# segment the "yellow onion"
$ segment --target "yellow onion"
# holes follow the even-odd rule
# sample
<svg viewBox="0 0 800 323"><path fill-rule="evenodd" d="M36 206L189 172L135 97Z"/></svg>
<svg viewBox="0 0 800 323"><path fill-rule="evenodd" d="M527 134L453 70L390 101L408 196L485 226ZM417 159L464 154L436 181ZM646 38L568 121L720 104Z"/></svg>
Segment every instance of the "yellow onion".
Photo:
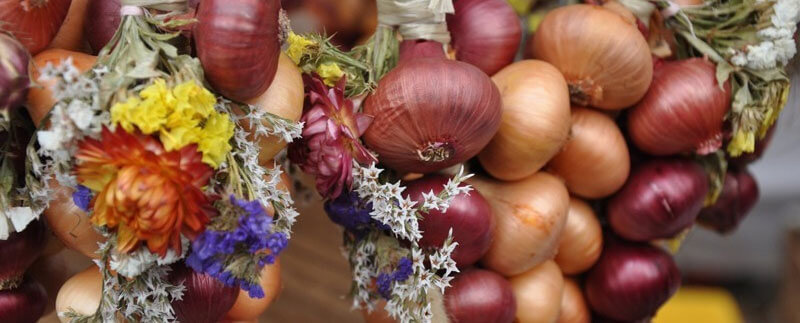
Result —
<svg viewBox="0 0 800 323"><path fill-rule="evenodd" d="M569 85L572 102L578 104L613 110L625 108L634 104L644 96L652 80L653 64L649 46L644 37L635 26L618 14L602 7L582 4L576 4L555 9L549 12L539 26L533 39L533 57L551 63L563 73Z"/></svg>
<svg viewBox="0 0 800 323"><path fill-rule="evenodd" d="M98 243L104 240L102 236L94 230L93 226L90 221L88 214L76 206L72 199L73 189L61 186L53 179L49 184L53 191L51 200L48 208L43 212L48 225L56 237L63 242L66 247L73 249L88 257L95 258L100 258L96 252L98 248Z"/></svg>
<svg viewBox="0 0 800 323"><path fill-rule="evenodd" d="M567 190L558 178L545 172L540 172L521 181L506 183L484 178L475 178L470 180L470 184L474 185L488 201L496 218L494 238L490 247L481 262L488 268L507 276L520 274L554 257L556 253L563 228L566 222L569 199ZM521 308L526 306L520 303Z"/></svg>
<svg viewBox="0 0 800 323"><path fill-rule="evenodd" d="M518 180L529 176L536 172L555 155L566 141L570 126L570 116L569 95L566 81L558 70L546 62L534 60L524 60L510 65L499 71L492 79L500 91L502 99L502 118L499 130L478 157L483 167L494 177L504 180Z"/></svg>
<svg viewBox="0 0 800 323"><path fill-rule="evenodd" d="M572 125L570 139L560 152L550 161L548 170L564 179L567 187L571 193L587 198L595 199L608 196L620 189L624 184L630 172L630 161L629 152L623 134L611 118L600 112L585 108L575 107L572 111Z"/></svg>
<svg viewBox="0 0 800 323"><path fill-rule="evenodd" d="M599 257L602 250L602 229L596 215L588 204L582 200L575 198L570 199L568 218L559 244L558 251L555 261L565 274L578 274L587 270L596 262Z"/></svg>
<svg viewBox="0 0 800 323"><path fill-rule="evenodd" d="M99 307L102 296L102 276L98 267L91 265L88 268L69 279L61 288L58 293L56 300L56 311L60 313L72 310L80 314L87 315L93 315ZM63 322L70 322L69 318L63 317L58 318Z"/></svg>
<svg viewBox="0 0 800 323"><path fill-rule="evenodd" d="M510 282L518 305L515 322L520 323L551 323L556 321L559 317L564 286L564 280L561 272L556 264L552 261L547 261L536 267L519 275L510 278Z"/></svg>
<svg viewBox="0 0 800 323"><path fill-rule="evenodd" d="M265 293L265 297L258 299L249 297L248 292L240 290L238 295L234 304L225 316L225 321L245 321L257 319L278 296L281 290L280 269L280 259L276 259L274 264L265 266L262 270L260 284Z"/></svg>
<svg viewBox="0 0 800 323"><path fill-rule="evenodd" d="M55 36L47 48L58 48L76 51L80 51L86 47L83 30L86 20L88 10L87 10L90 0L72 0L65 19ZM92 17L96 19L98 17Z"/></svg>
<svg viewBox="0 0 800 323"><path fill-rule="evenodd" d="M62 249L61 251L52 255L44 255L37 260L26 273L43 285L48 295L50 295L45 312L47 314L54 312L55 308L56 295L64 283L74 275L80 272L92 264L91 260L74 250L68 249ZM57 241L59 240L53 237L53 240Z"/></svg>
<svg viewBox="0 0 800 323"><path fill-rule="evenodd" d="M575 280L571 278L564 278L564 288L562 297L560 314L557 323L591 323L591 315L584 297L581 288Z"/></svg>

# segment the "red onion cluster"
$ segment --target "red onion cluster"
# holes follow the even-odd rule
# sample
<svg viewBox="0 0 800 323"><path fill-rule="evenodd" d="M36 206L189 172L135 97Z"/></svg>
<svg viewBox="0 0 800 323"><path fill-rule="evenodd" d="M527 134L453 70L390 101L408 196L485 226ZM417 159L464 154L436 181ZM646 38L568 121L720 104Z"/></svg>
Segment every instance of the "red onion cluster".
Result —
<svg viewBox="0 0 800 323"><path fill-rule="evenodd" d="M451 44L455 51L456 59L474 65L489 75L493 75L502 68L512 63L515 56L521 40L521 27L517 15L509 4L504 0L459 0L454 2L455 14L447 16L447 25L452 37Z"/></svg>
<svg viewBox="0 0 800 323"><path fill-rule="evenodd" d="M47 294L45 289L40 283L29 278L26 278L21 285L16 288L8 290L0 290L0 322L7 323L26 323L37 322L44 313L47 301ZM7 258L2 258L5 262Z"/></svg>
<svg viewBox="0 0 800 323"><path fill-rule="evenodd" d="M219 322L231 308L234 304L239 293L238 288L225 285L216 278L204 273L199 273L194 271L181 262L172 266L172 270L169 275L169 281L176 284L181 283L186 289L181 300L171 302L177 318L180 322L215 323Z"/></svg>
<svg viewBox="0 0 800 323"><path fill-rule="evenodd" d="M459 274L451 283L451 287L445 290L445 306L451 323L511 323L514 319L517 306L511 285L504 277L492 271L481 269L469 269Z"/></svg>
<svg viewBox="0 0 800 323"><path fill-rule="evenodd" d="M15 287L21 280L24 273L41 253L43 249L47 233L44 222L39 219L28 224L24 231L11 233L9 237L5 240L0 240L0 290Z"/></svg>
<svg viewBox="0 0 800 323"><path fill-rule="evenodd" d="M759 189L754 177L746 170L729 170L725 176L723 189L715 204L702 210L698 218L699 222L709 227L722 234L729 233L735 230L743 219L755 205L759 197Z"/></svg>

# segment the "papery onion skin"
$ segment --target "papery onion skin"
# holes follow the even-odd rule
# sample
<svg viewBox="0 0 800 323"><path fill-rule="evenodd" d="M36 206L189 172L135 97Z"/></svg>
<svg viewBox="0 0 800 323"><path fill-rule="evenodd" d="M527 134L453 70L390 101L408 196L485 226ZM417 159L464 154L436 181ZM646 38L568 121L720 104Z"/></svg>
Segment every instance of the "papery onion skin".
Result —
<svg viewBox="0 0 800 323"><path fill-rule="evenodd" d="M564 179L567 187L570 192L586 198L596 199L611 195L623 186L630 172L630 161L629 152L623 134L612 119L603 113L586 108L574 107L572 111L572 126L569 139L560 152L550 161L548 170Z"/></svg>
<svg viewBox="0 0 800 323"><path fill-rule="evenodd" d="M96 265L92 264L86 269L67 280L59 290L56 299L56 312L61 313L71 310L83 315L91 315L96 312L99 307L102 296L102 276L100 270ZM71 319L59 317L62 323L70 323Z"/></svg>
<svg viewBox="0 0 800 323"><path fill-rule="evenodd" d="M47 301L47 294L43 286L30 278L26 278L20 286L14 289L8 290L0 290L0 322L7 323L26 323L37 322L44 313Z"/></svg>
<svg viewBox="0 0 800 323"><path fill-rule="evenodd" d="M494 177L503 180L519 180L534 174L556 155L567 140L570 128L570 114L569 95L566 82L558 70L546 62L533 60L524 60L509 65L493 76L492 79L500 91L503 103L501 124L497 133L478 156L482 166Z"/></svg>
<svg viewBox="0 0 800 323"><path fill-rule="evenodd" d="M430 173L462 162L475 156L491 139L500 125L501 113L501 99L498 89L485 74L475 67L466 63L436 58L420 58L401 63L381 79L375 92L366 98L363 112L375 118L362 137L369 147L377 152L382 163L400 172Z"/></svg>
<svg viewBox="0 0 800 323"><path fill-rule="evenodd" d="M198 57L204 68L206 79L220 93L233 100L242 101L256 97L268 89L277 71L280 50L278 16L280 8L280 0L205 0L200 2L196 16L197 22L194 28L194 38Z"/></svg>
<svg viewBox="0 0 800 323"><path fill-rule="evenodd" d="M558 265L564 274L572 275L582 273L591 267L598 259L602 250L602 230L600 223L591 206L584 201L574 197L570 199L567 219L558 248L558 252L554 260Z"/></svg>
<svg viewBox="0 0 800 323"><path fill-rule="evenodd" d="M607 216L612 229L623 238L634 241L644 241L671 238L693 224L702 207L709 188L704 169L698 164L690 160L678 159L652 160L635 170L623 188L608 203Z"/></svg>
<svg viewBox="0 0 800 323"><path fill-rule="evenodd" d="M280 294L282 287L280 276L281 268L280 259L276 259L274 264L265 266L262 270L260 285L265 293L265 297L258 299L249 297L248 292L240 290L238 295L234 304L225 316L225 321L239 321L256 320Z"/></svg>
<svg viewBox="0 0 800 323"><path fill-rule="evenodd" d="M510 283L502 276L489 270L479 269L468 269L458 274L451 283L451 287L445 290L445 306L451 323L511 323L514 319L517 306Z"/></svg>
<svg viewBox="0 0 800 323"><path fill-rule="evenodd" d="M679 61L666 61L656 67L652 86L639 104L630 111L628 118L628 130L633 143L642 150L653 155L668 155L693 152L703 155L716 151L722 145L722 135L723 119L730 108L731 88L730 81L726 81L721 89L716 79L716 69L713 63L700 58L692 58Z"/></svg>
<svg viewBox="0 0 800 323"><path fill-rule="evenodd" d="M214 323L220 321L236 300L239 290L236 286L226 286L216 278L204 273L199 273L186 266L182 261L173 265L168 278L171 283L175 285L182 285L186 288L181 299L172 302L172 307L175 312L176 319L181 322Z"/></svg>
<svg viewBox="0 0 800 323"><path fill-rule="evenodd" d="M109 42L118 28L121 22L121 17L120 12L121 4L120 0L89 0L90 2L87 10L87 16L90 17L84 25L84 32L92 50L96 54Z"/></svg>
<svg viewBox="0 0 800 323"><path fill-rule="evenodd" d="M451 44L458 60L474 65L489 75L493 75L502 68L512 63L520 43L522 32L518 18L512 7L505 0L459 0L454 2L455 14L447 16L447 23L451 36Z"/></svg>
<svg viewBox="0 0 800 323"><path fill-rule="evenodd" d="M399 56L398 61L399 63L414 59L423 58L447 58L445 53L443 44L436 41L420 39L413 39L409 40L404 40L400 43L398 53Z"/></svg>
<svg viewBox="0 0 800 323"><path fill-rule="evenodd" d="M496 220L496 226L493 240L489 250L481 261L484 266L506 276L511 276L520 274L554 257L567 219L569 195L561 181L554 176L544 172L540 172L526 179L515 182L502 182L476 177L469 180L483 195L489 203Z"/></svg>
<svg viewBox="0 0 800 323"><path fill-rule="evenodd" d="M0 290L10 289L16 287L21 281L24 273L42 252L46 238L46 227L42 220L35 220L28 224L25 229L20 232L13 232L4 240L0 240L0 276Z"/></svg>
<svg viewBox="0 0 800 323"><path fill-rule="evenodd" d="M421 247L441 247L447 238L451 227L453 231L453 241L459 242L451 256L458 266L462 268L478 261L487 251L491 243L494 231L495 221L490 207L488 203L478 190L474 189L467 194L461 194L454 197L445 213L435 210L423 214L418 227L423 233L422 239L418 242ZM449 177L433 174L407 183L403 194L421 205L424 199L423 194L432 191L437 195L444 187L448 183Z"/></svg>
<svg viewBox="0 0 800 323"><path fill-rule="evenodd" d="M49 184L52 191L51 195L52 199L49 203L48 208L44 210L43 215L54 235L67 247L77 251L88 257L97 259L101 256L96 253L99 243L105 240L102 235L95 231L88 214L74 204L72 197L74 189L62 186L53 178Z"/></svg>
<svg viewBox="0 0 800 323"><path fill-rule="evenodd" d="M84 40L84 29L90 0L72 0L71 4L65 19L55 36L48 46L48 48L58 48L78 51L83 49L87 46Z"/></svg>
<svg viewBox="0 0 800 323"><path fill-rule="evenodd" d="M562 297L561 308L557 323L591 323L591 315L580 285L572 278L564 278L564 288Z"/></svg>
<svg viewBox="0 0 800 323"><path fill-rule="evenodd" d="M67 14L70 6L71 0L42 0L36 1L4 0L0 2L0 19L3 23L3 30L9 32L19 40L28 50L31 54L35 55L46 48L58 31Z"/></svg>
<svg viewBox="0 0 800 323"><path fill-rule="evenodd" d="M513 277L509 280L512 286L517 303L516 323L549 323L554 322L558 319L560 311L564 285L563 277L557 265L552 261L546 261L540 265L519 275Z"/></svg>
<svg viewBox="0 0 800 323"><path fill-rule="evenodd" d="M613 11L597 6L577 4L555 9L548 13L539 26L533 38L533 57L549 62L561 71L570 86L572 103L612 110L626 108L634 104L644 96L651 82L653 65L649 46L639 30Z"/></svg>
<svg viewBox="0 0 800 323"><path fill-rule="evenodd" d="M725 176L722 192L714 205L702 209L698 218L698 222L722 234L727 234L733 232L756 204L759 198L759 189L754 177L746 170L731 170L729 169Z"/></svg>
<svg viewBox="0 0 800 323"><path fill-rule="evenodd" d="M651 316L675 293L680 284L680 273L671 256L663 250L645 243L634 243L615 239L607 244L599 261L588 274L585 284L586 297L592 309L603 316L613 319L626 322L642 320Z"/></svg>
<svg viewBox="0 0 800 323"><path fill-rule="evenodd" d="M39 75L39 69L44 67L49 63L58 66L63 61L70 57L72 58L73 65L82 73L86 71L93 66L96 61L97 57L83 53L60 49L48 49L33 57L32 63L29 67L31 77L31 81L36 82L35 86L31 87L28 93L26 106L31 117L35 125L39 127L41 121L53 107L56 102L50 89L54 81L42 82L38 81Z"/></svg>
<svg viewBox="0 0 800 323"><path fill-rule="evenodd" d="M12 36L5 33L0 33L0 60L0 111L10 111L19 107L24 103L30 83L28 68L30 56L24 46Z"/></svg>

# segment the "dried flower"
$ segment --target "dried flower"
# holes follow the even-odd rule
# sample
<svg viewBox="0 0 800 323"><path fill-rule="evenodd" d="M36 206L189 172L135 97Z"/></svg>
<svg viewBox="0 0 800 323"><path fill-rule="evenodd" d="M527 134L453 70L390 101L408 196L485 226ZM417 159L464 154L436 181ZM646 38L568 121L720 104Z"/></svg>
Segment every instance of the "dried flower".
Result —
<svg viewBox="0 0 800 323"><path fill-rule="evenodd" d="M82 185L78 185L76 190L72 196L74 204L82 210L86 212L90 211L91 205L90 205L92 198L92 193L90 189Z"/></svg>
<svg viewBox="0 0 800 323"><path fill-rule="evenodd" d="M287 41L288 45L286 52L289 57L295 64L299 64L302 57L307 54L308 48L316 44L311 40L305 37L296 34L290 31Z"/></svg>

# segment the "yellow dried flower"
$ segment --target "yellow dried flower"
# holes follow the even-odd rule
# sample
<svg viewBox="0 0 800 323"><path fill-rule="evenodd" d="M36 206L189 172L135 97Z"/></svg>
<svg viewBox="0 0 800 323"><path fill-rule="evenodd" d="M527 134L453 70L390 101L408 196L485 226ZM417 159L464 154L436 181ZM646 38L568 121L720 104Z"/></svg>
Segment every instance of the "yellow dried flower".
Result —
<svg viewBox="0 0 800 323"><path fill-rule="evenodd" d="M324 63L317 66L316 72L322 79L325 84L329 86L335 86L336 82L345 74L336 63Z"/></svg>
<svg viewBox="0 0 800 323"><path fill-rule="evenodd" d="M307 54L307 51L309 47L315 44L313 41L305 37L296 34L291 31L287 39L288 47L286 53L289 57L295 64L299 64L302 57Z"/></svg>

